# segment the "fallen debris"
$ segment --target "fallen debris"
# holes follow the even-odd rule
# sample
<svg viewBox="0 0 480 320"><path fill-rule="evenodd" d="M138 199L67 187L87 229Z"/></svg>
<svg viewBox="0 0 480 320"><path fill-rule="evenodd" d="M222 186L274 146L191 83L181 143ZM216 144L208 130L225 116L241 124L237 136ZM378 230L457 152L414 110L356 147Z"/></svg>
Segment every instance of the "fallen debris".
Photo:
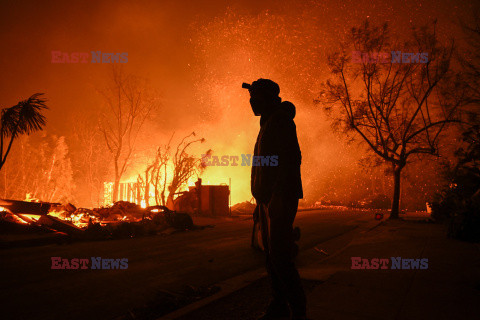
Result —
<svg viewBox="0 0 480 320"><path fill-rule="evenodd" d="M323 254L328 256L329 255L326 251L322 249L318 249L317 247L314 247L315 250Z"/></svg>
<svg viewBox="0 0 480 320"><path fill-rule="evenodd" d="M45 215L49 212L51 205L50 203L36 202L30 202L14 200L8 200L0 199L0 206L5 209L0 211L8 211L14 213L30 214L41 215Z"/></svg>
<svg viewBox="0 0 480 320"><path fill-rule="evenodd" d="M161 234L169 234L180 231L202 229L209 226L200 227L195 225L190 215L186 213L173 211L164 206L155 206L143 208L136 204L124 201L117 202L110 207L105 207L92 209L78 208L69 203L65 204L41 202L32 202L0 199L0 230L21 233L56 233L60 235L67 235L73 239L90 240L98 240L135 237L139 236Z"/></svg>
<svg viewBox="0 0 480 320"><path fill-rule="evenodd" d="M253 211L254 212L256 205L248 201L243 202L239 203L238 203L232 206L231 209L232 215L252 215Z"/></svg>
<svg viewBox="0 0 480 320"><path fill-rule="evenodd" d="M36 222L36 224L42 226L46 226L53 230L66 233L67 234L73 235L77 235L82 234L84 230L67 221L64 221L58 218L52 216L46 215L42 215Z"/></svg>

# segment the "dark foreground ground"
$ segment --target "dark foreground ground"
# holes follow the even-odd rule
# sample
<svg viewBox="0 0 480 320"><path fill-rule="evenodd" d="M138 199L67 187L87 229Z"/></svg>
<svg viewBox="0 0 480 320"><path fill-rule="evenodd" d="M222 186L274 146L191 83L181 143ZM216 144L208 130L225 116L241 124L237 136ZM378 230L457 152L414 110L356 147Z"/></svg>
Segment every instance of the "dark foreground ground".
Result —
<svg viewBox="0 0 480 320"><path fill-rule="evenodd" d="M298 264L307 295L309 317L314 320L331 319L422 319L480 319L480 246L446 238L443 226L429 223L414 221L387 221L372 229L359 233L348 239L349 243L331 257L321 260L307 250L303 253ZM177 318L183 320L205 320L209 319L254 320L265 309L268 300L264 298L269 292L267 279L263 278L236 292L204 307ZM418 270L351 270L351 257L374 258L387 258L394 257L428 259L428 269ZM322 244L323 248L338 245L343 236Z"/></svg>
<svg viewBox="0 0 480 320"><path fill-rule="evenodd" d="M252 219L244 218L218 220L199 218L194 222L201 225L215 224L215 227L163 236L156 236L122 240L90 242L0 250L0 295L2 319L117 319L129 314L138 315L152 301L158 301L159 297L187 290L208 294L215 291L215 284L250 271L262 268L264 263L263 255L250 248ZM373 213L317 210L298 213L296 224L302 228L299 262L306 265L312 258L326 256L313 249L317 245L373 222ZM51 270L51 257L74 258L100 257L105 258L128 258L128 270ZM210 319L235 319L230 317L214 316ZM257 290L265 303L269 299ZM190 315L190 319L197 319L197 315ZM256 309L262 309L261 303ZM257 284L262 285L262 280Z"/></svg>

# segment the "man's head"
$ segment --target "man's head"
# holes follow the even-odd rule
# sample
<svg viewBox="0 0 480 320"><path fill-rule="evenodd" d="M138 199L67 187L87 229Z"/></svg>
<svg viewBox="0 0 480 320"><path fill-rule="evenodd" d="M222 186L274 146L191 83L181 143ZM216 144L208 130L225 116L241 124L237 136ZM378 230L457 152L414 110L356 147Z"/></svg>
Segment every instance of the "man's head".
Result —
<svg viewBox="0 0 480 320"><path fill-rule="evenodd" d="M253 111L256 116L260 116L264 113L270 110L281 102L281 98L279 97L280 89L277 83L271 80L262 78L255 81L250 85L245 84L241 87L247 88L250 93L250 103Z"/></svg>

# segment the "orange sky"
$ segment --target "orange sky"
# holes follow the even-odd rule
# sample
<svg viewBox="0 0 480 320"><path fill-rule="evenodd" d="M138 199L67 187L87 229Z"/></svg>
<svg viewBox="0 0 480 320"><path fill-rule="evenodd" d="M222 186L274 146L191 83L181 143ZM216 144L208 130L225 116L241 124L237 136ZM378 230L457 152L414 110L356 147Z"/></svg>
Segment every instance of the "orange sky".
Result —
<svg viewBox="0 0 480 320"><path fill-rule="evenodd" d="M367 18L380 22L388 21L395 31L402 32L412 25L439 18L439 31L448 36L453 24L476 7L468 1L332 1L223 1L217 0L187 3L175 1L18 1L0 4L0 71L0 106L8 107L36 92L46 92L49 107L47 132L69 137L71 125L65 120L77 112L94 112L103 103L97 92L106 80L109 64L51 64L51 51L56 50L64 52L128 52L128 62L124 65L128 71L149 79L152 85L160 94L162 106L156 121L156 134L144 140L142 150L157 142L162 143L175 131L179 138L184 133L193 131L208 140L197 152L211 148L218 154L238 154L251 152L258 128L258 119L253 116L248 104L248 96L240 87L242 81L250 82L260 77L270 77L280 84L282 97L297 105L297 126L304 159L302 170L307 195L319 194L312 189L327 188L326 176L336 176L335 172L355 172L358 150L346 146L341 139L331 134L328 120L312 104L317 83L325 78L325 57L345 31ZM249 169L218 168L211 171L211 177L234 177L234 184L243 191L236 193L235 202L249 199ZM275 43L276 33L285 37ZM339 180L338 185L348 184Z"/></svg>

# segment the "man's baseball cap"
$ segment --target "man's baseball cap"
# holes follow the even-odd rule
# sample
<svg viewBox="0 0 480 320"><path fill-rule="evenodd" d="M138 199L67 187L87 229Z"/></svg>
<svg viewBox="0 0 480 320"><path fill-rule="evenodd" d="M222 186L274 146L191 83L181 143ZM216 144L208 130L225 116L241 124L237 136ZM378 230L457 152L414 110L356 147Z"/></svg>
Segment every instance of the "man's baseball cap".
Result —
<svg viewBox="0 0 480 320"><path fill-rule="evenodd" d="M248 91L252 94L259 94L271 97L278 97L280 90L279 85L273 81L269 79L265 79L261 78L252 83Z"/></svg>

